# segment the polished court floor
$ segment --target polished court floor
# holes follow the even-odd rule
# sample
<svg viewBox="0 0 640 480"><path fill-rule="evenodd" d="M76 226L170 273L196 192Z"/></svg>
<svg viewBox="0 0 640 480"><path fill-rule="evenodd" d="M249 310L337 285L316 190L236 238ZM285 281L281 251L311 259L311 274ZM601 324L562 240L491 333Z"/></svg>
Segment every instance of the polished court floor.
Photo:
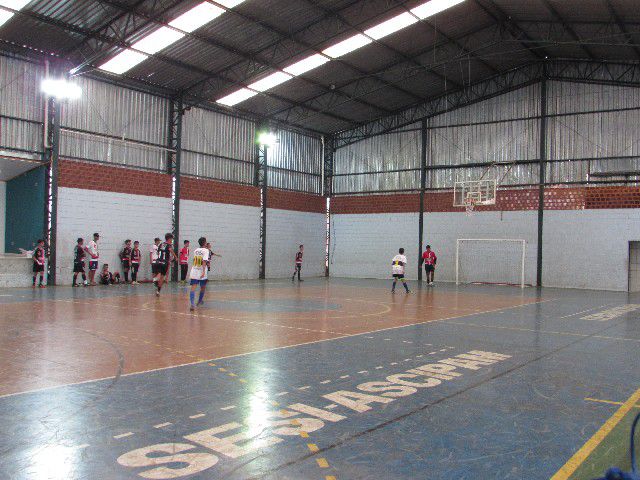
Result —
<svg viewBox="0 0 640 480"><path fill-rule="evenodd" d="M0 443L0 478L5 479L325 479L586 479L602 475L603 465L626 463L626 430L640 398L640 296L611 292L454 285L440 284L434 288L413 286L414 294L390 294L388 281L333 279L311 279L300 285L285 281L211 283L203 308L190 314L186 289L172 285L157 299L150 286L0 290L0 421L4 431Z"/></svg>

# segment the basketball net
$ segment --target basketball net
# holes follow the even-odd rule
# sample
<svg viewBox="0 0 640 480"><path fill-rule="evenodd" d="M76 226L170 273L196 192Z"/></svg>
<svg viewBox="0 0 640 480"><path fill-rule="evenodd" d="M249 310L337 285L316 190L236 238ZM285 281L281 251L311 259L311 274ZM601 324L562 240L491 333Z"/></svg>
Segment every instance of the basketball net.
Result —
<svg viewBox="0 0 640 480"><path fill-rule="evenodd" d="M467 216L471 216L473 214L476 203L476 199L474 195L470 195L468 194L466 198L464 203L465 205L465 212Z"/></svg>

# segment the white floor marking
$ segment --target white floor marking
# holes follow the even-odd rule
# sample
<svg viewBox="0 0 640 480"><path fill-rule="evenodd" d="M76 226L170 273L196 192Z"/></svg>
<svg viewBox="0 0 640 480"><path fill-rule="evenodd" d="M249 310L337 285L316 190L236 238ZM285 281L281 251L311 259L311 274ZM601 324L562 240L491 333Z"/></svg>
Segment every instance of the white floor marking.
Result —
<svg viewBox="0 0 640 480"><path fill-rule="evenodd" d="M201 418L207 415L203 413L200 414L196 414L196 415L189 416L190 419L194 419Z"/></svg>
<svg viewBox="0 0 640 480"><path fill-rule="evenodd" d="M416 358L421 358L425 355L421 354L419 355L417 355Z"/></svg>
<svg viewBox="0 0 640 480"><path fill-rule="evenodd" d="M284 392L280 392L275 395L277 396L282 396L288 394L288 392L286 391L282 391Z"/></svg>
<svg viewBox="0 0 640 480"><path fill-rule="evenodd" d="M220 410L226 411L227 410L235 409L237 407L234 405L230 405L232 406L222 407Z"/></svg>
<svg viewBox="0 0 640 480"><path fill-rule="evenodd" d="M368 372L367 370L363 370L363 371L356 372L362 374L368 373Z"/></svg>
<svg viewBox="0 0 640 480"><path fill-rule="evenodd" d="M344 375L339 377L342 379L348 378L351 376L349 375Z"/></svg>
<svg viewBox="0 0 640 480"><path fill-rule="evenodd" d="M383 369L383 366L376 366L375 369Z"/></svg>
<svg viewBox="0 0 640 480"><path fill-rule="evenodd" d="M391 362L390 365L394 366L398 364L397 362Z"/></svg>
<svg viewBox="0 0 640 480"><path fill-rule="evenodd" d="M132 432L128 432L126 433L125 433L113 436L114 440L115 439L125 438L133 435L135 434Z"/></svg>
<svg viewBox="0 0 640 480"><path fill-rule="evenodd" d="M166 422L164 423L158 424L153 426L153 428L158 429L166 427L172 425L172 423L170 422Z"/></svg>
<svg viewBox="0 0 640 480"><path fill-rule="evenodd" d="M322 384L326 384L331 383L331 380L326 380L319 382Z"/></svg>
<svg viewBox="0 0 640 480"><path fill-rule="evenodd" d="M305 390L310 388L310 386L302 386L304 387L299 387L298 390Z"/></svg>
<svg viewBox="0 0 640 480"><path fill-rule="evenodd" d="M330 404L324 407L324 408L329 410L334 409L338 406L335 404Z"/></svg>

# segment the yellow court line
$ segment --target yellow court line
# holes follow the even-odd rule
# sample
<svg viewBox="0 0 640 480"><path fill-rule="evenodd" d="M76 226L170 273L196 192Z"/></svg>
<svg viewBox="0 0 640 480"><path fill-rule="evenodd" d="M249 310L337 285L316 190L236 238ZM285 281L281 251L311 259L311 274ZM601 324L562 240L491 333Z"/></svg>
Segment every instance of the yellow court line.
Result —
<svg viewBox="0 0 640 480"><path fill-rule="evenodd" d="M550 480L567 480L579 467L616 426L631 410L640 400L640 389L637 389L620 407L602 426L565 464Z"/></svg>
<svg viewBox="0 0 640 480"><path fill-rule="evenodd" d="M608 400L598 399L588 397L583 400L593 402L609 404L614 405L623 405L623 402L612 401ZM640 408L640 404L638 404L633 407L635 408Z"/></svg>

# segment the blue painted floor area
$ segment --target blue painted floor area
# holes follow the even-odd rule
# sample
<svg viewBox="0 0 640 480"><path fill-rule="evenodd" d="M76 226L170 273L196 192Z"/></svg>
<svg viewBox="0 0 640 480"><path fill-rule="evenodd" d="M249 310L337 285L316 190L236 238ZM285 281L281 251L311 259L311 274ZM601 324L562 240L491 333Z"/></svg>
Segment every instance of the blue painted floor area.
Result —
<svg viewBox="0 0 640 480"><path fill-rule="evenodd" d="M640 309L606 320L585 320L586 316L626 304L640 304L640 297L617 293L544 290L538 303L498 311L398 328L128 376L0 398L0 423L4 430L0 443L0 479L122 479L145 478L233 479L373 479L546 479L553 475L580 446L614 413L615 406L585 401L586 396L622 402L640 386ZM407 372L425 364L443 363L476 350L509 356L484 365L455 366L455 377L439 379ZM536 296L536 291L502 288L500 294ZM464 287L470 292L482 292L495 287ZM415 388L410 383L435 383Z"/></svg>

